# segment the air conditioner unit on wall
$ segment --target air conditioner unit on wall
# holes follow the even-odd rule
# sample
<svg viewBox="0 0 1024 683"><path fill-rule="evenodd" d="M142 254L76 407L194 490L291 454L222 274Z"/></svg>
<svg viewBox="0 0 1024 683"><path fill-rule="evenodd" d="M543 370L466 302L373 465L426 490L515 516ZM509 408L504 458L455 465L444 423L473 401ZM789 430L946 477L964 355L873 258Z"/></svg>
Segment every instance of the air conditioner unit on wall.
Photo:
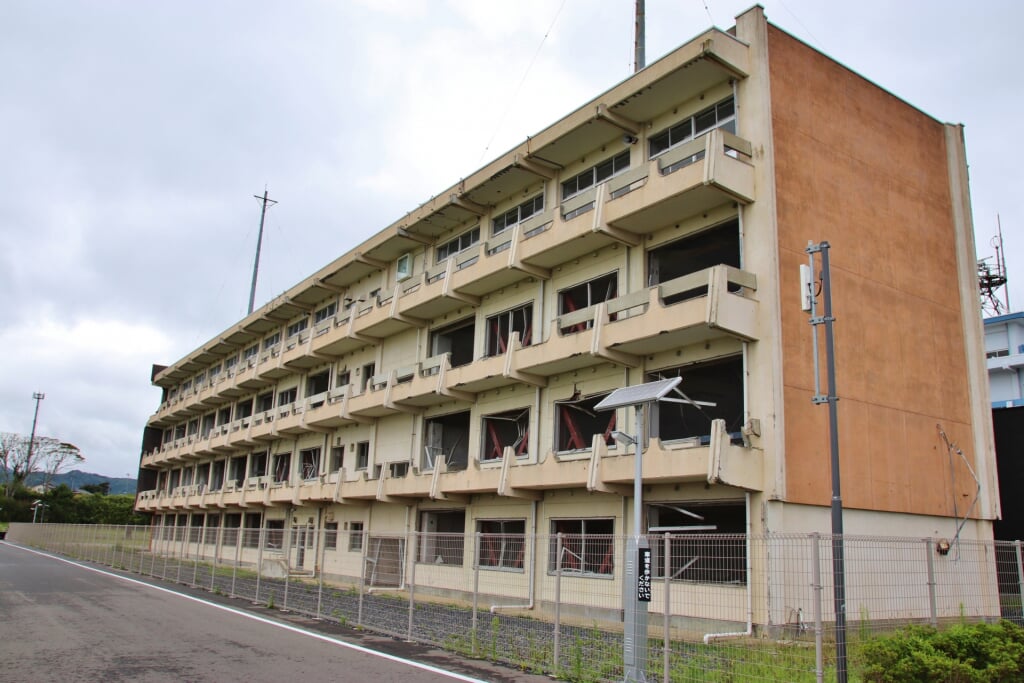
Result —
<svg viewBox="0 0 1024 683"><path fill-rule="evenodd" d="M399 257L396 266L396 282L399 282L409 278L412 274L413 262L412 254L406 253Z"/></svg>

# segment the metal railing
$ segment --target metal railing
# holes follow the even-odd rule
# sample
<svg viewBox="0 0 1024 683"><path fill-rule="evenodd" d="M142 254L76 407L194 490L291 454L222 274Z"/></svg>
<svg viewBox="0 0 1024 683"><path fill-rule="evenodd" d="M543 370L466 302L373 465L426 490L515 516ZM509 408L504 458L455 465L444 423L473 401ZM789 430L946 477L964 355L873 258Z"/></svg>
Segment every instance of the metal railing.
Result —
<svg viewBox="0 0 1024 683"><path fill-rule="evenodd" d="M334 525L248 528L183 524L143 527L43 524L11 524L8 541L321 619L434 645L471 656L578 681L621 681L624 591L636 589L622 585L626 537L605 535L456 534L436 533L384 534L358 528L343 530ZM661 534L648 536L652 552L646 667L647 680L670 682L716 680L821 681L833 676L835 635L830 582L832 537L823 534L754 536ZM846 536L847 634L854 674L859 645L871 637L909 624L935 625L1007 619L1023 626L1024 559L1020 542L955 542L952 546L932 539Z"/></svg>

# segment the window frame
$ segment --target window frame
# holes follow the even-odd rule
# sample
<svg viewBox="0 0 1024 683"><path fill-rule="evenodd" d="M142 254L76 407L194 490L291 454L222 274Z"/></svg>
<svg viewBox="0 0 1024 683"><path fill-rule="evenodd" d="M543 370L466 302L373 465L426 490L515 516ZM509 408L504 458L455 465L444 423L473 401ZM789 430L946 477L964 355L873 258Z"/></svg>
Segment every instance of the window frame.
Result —
<svg viewBox="0 0 1024 683"><path fill-rule="evenodd" d="M560 183L561 202L563 202L605 182L610 179L630 169L630 151L627 150L606 158L581 172ZM603 167L609 163L611 167L606 175ZM581 181L585 181L587 184L580 186ZM626 165L620 165L624 161Z"/></svg>
<svg viewBox="0 0 1024 683"><path fill-rule="evenodd" d="M569 574L587 577L612 579L615 575L616 538L614 534L615 517L572 517L570 518L551 518L550 523L550 534L547 572L552 575L558 571L558 535L561 530L563 541L563 556L576 558L571 561L563 559L561 569L562 575ZM588 526L595 526L599 524L610 527L607 531L588 531ZM563 530L579 523L580 533L567 532ZM597 563L588 558L596 558L600 554L600 559ZM598 565L596 570L590 570L594 565ZM575 546L579 552L572 550Z"/></svg>
<svg viewBox="0 0 1024 683"><path fill-rule="evenodd" d="M544 192L542 191L492 219L492 226L491 235L495 236L544 211Z"/></svg>

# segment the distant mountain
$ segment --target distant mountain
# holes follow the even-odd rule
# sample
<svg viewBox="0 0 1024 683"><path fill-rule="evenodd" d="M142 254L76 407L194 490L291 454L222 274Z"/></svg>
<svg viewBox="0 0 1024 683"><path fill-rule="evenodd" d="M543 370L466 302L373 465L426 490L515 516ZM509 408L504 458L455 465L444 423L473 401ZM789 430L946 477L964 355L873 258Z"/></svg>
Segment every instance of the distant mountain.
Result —
<svg viewBox="0 0 1024 683"><path fill-rule="evenodd" d="M110 482L109 494L136 494L137 480L132 478L124 478L110 477L76 470L67 472L55 475L50 482L55 486L65 484L74 490L80 490L82 486ZM42 483L45 475L38 473L34 473L28 477L26 482L29 487Z"/></svg>

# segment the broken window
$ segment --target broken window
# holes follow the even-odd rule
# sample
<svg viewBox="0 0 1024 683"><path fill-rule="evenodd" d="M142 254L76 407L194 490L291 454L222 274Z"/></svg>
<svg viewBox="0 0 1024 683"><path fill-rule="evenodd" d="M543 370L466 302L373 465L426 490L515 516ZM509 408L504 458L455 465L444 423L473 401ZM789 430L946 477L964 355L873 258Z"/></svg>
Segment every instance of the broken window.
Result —
<svg viewBox="0 0 1024 683"><path fill-rule="evenodd" d="M243 355L245 359L253 358L258 354L259 348L259 344L254 344L249 347L245 349Z"/></svg>
<svg viewBox="0 0 1024 683"><path fill-rule="evenodd" d="M273 456L273 481L276 483L286 483L290 480L291 453L280 453Z"/></svg>
<svg viewBox="0 0 1024 683"><path fill-rule="evenodd" d="M447 511L427 511L421 513L421 529L422 533L419 562L461 566L463 562L465 530L465 510L451 510Z"/></svg>
<svg viewBox="0 0 1024 683"><path fill-rule="evenodd" d="M528 454L530 413L529 408L522 408L483 417L483 439L484 443L481 461L491 461L498 460L503 457L504 448L511 447L517 457Z"/></svg>
<svg viewBox="0 0 1024 683"><path fill-rule="evenodd" d="M677 388L656 405L657 419L652 419L651 436L656 436L663 441L692 438L699 438L702 443L709 443L712 419L725 419L726 429L734 443L742 443L741 427L744 421L744 388L742 355L728 357L659 371L648 375L648 381L680 376L682 380Z"/></svg>
<svg viewBox="0 0 1024 683"><path fill-rule="evenodd" d="M199 419L194 419L189 421L187 425L187 435L191 437L197 434L199 429Z"/></svg>
<svg viewBox="0 0 1024 683"><path fill-rule="evenodd" d="M522 346L529 346L532 341L533 309L532 304L527 304L487 318L485 323L486 341L486 348L485 352L488 357L505 353L513 333L518 333Z"/></svg>
<svg viewBox="0 0 1024 683"><path fill-rule="evenodd" d="M523 569L524 565L525 537L525 520L478 520L476 530L480 533L479 558L478 562L480 567L511 569Z"/></svg>
<svg viewBox="0 0 1024 683"><path fill-rule="evenodd" d="M651 250L648 255L648 282L651 286L668 282L674 279L717 265L722 264L740 268L740 243L739 224L737 218L726 222ZM707 282L693 289L673 295L664 299L666 305L707 294ZM730 291L737 291L738 285L730 285Z"/></svg>
<svg viewBox="0 0 1024 683"><path fill-rule="evenodd" d="M651 545L654 577L664 578L666 569L664 534L670 534L667 568L671 579L713 583L740 584L746 581L746 510L744 502L724 503L680 503L655 503L647 506L648 537Z"/></svg>
<svg viewBox="0 0 1024 683"><path fill-rule="evenodd" d="M250 477L261 477L266 476L267 458L267 453L264 451L250 454Z"/></svg>
<svg viewBox="0 0 1024 683"><path fill-rule="evenodd" d="M315 479L319 476L321 448L317 447L300 451L300 463L303 480L309 480Z"/></svg>
<svg viewBox="0 0 1024 683"><path fill-rule="evenodd" d="M356 470L365 470L368 468L369 452L370 441L357 442L357 451Z"/></svg>
<svg viewBox="0 0 1024 683"><path fill-rule="evenodd" d="M204 535L204 544L214 544L217 542L218 530L220 526L221 519L221 515L212 513L206 515L206 529Z"/></svg>
<svg viewBox="0 0 1024 683"><path fill-rule="evenodd" d="M548 568L552 573L558 569L559 554L561 557L561 570L566 573L574 573L600 575L612 575L614 571L614 543L613 528L614 519L560 519L551 521L551 530ZM560 547L558 534L562 534Z"/></svg>
<svg viewBox="0 0 1024 683"><path fill-rule="evenodd" d="M329 390L330 370L325 370L321 372L311 375L307 379L305 397L315 397L325 393ZM319 403L316 402L312 403L312 408L322 404L322 398Z"/></svg>
<svg viewBox="0 0 1024 683"><path fill-rule="evenodd" d="M571 451L591 448L594 434L601 434L607 444L612 444L611 432L616 429L616 411L597 412L595 407L608 393L582 398L577 395L567 400L555 402L556 423L555 438L556 451Z"/></svg>
<svg viewBox="0 0 1024 683"><path fill-rule="evenodd" d="M347 387L350 383L350 371L346 369L341 372L337 375L335 383L335 387Z"/></svg>
<svg viewBox="0 0 1024 683"><path fill-rule="evenodd" d="M217 415L217 420L216 424L219 426L229 423L231 420L231 406L227 406L220 409Z"/></svg>
<svg viewBox="0 0 1024 683"><path fill-rule="evenodd" d="M473 359L474 329L474 319L469 318L436 330L432 331L430 339L431 355L435 356L450 352L450 363L453 368L470 363Z"/></svg>
<svg viewBox="0 0 1024 683"><path fill-rule="evenodd" d="M202 532L205 520L205 515L194 513L191 518L191 523L189 528L188 541L191 543L200 541L202 537Z"/></svg>
<svg viewBox="0 0 1024 683"><path fill-rule="evenodd" d="M409 464L408 462L393 462L388 464L390 478L400 478L404 477L408 474Z"/></svg>
<svg viewBox="0 0 1024 683"><path fill-rule="evenodd" d="M180 485L181 469L175 469L170 471L169 478L169 490L173 491L176 488Z"/></svg>
<svg viewBox="0 0 1024 683"><path fill-rule="evenodd" d="M425 457L423 465L424 469L432 469L437 461L444 458L449 470L458 470L465 469L468 463L468 447L470 420L470 410L427 419L425 430Z"/></svg>
<svg viewBox="0 0 1024 683"><path fill-rule="evenodd" d="M587 308L601 302L617 298L617 271L608 274L560 291L558 295L559 304L558 315L563 315ZM559 329L562 334L576 333L588 329L592 326L592 320L587 320Z"/></svg>
<svg viewBox="0 0 1024 683"><path fill-rule="evenodd" d="M196 485L203 487L209 482L209 475L210 463L205 463L196 467Z"/></svg>
<svg viewBox="0 0 1024 683"><path fill-rule="evenodd" d="M194 473L194 469L191 467L182 469L181 482L181 486L190 486L192 483Z"/></svg>
<svg viewBox="0 0 1024 683"><path fill-rule="evenodd" d="M185 436L185 430L186 428L184 423L175 426L174 433L174 439L177 440L183 439Z"/></svg>
<svg viewBox="0 0 1024 683"><path fill-rule="evenodd" d="M289 325L287 329L287 337L293 337L306 329L308 325L308 318L303 318Z"/></svg>

